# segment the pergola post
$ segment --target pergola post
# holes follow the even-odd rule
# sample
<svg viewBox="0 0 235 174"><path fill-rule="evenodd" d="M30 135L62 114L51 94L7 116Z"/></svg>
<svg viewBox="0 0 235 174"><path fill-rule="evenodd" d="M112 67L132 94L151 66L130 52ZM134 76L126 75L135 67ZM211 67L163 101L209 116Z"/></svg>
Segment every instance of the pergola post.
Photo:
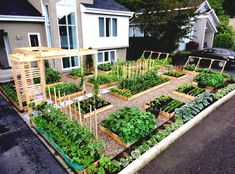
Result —
<svg viewBox="0 0 235 174"><path fill-rule="evenodd" d="M46 86L45 73L44 60L40 60L39 59L38 64L40 75L41 90L43 95L43 99L46 100Z"/></svg>
<svg viewBox="0 0 235 174"><path fill-rule="evenodd" d="M22 62L19 63L19 68L21 76L22 85L26 101L27 104L31 103L30 102L30 97L28 85L25 72L25 64Z"/></svg>
<svg viewBox="0 0 235 174"><path fill-rule="evenodd" d="M83 55L84 56L80 56L80 65L81 73L83 77L84 80L84 63L83 61L85 60L85 56ZM83 80L82 88L84 92L85 90L85 84Z"/></svg>
<svg viewBox="0 0 235 174"><path fill-rule="evenodd" d="M92 56L93 61L93 65L95 78L97 80L98 71L97 60L97 56L98 55L94 54Z"/></svg>

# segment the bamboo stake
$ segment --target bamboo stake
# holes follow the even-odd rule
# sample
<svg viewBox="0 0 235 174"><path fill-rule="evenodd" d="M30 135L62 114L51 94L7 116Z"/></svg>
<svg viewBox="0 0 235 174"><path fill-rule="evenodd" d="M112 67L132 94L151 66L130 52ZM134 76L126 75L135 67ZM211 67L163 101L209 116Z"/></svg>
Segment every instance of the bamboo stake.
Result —
<svg viewBox="0 0 235 174"><path fill-rule="evenodd" d="M130 65L128 65L128 78L131 78L131 72Z"/></svg>
<svg viewBox="0 0 235 174"><path fill-rule="evenodd" d="M64 91L63 95L64 101L63 100L64 108L63 109L66 114L66 101L65 97L66 99L65 95L66 96ZM61 100L61 102L62 102L62 101Z"/></svg>
<svg viewBox="0 0 235 174"><path fill-rule="evenodd" d="M57 109L57 101L56 88L54 86L54 102L56 106Z"/></svg>
<svg viewBox="0 0 235 174"><path fill-rule="evenodd" d="M97 126L98 128L97 123L97 121L96 108L94 108L95 122L95 129L96 139L98 139L98 131Z"/></svg>
<svg viewBox="0 0 235 174"><path fill-rule="evenodd" d="M81 111L80 102L78 100L78 106L79 116L80 124L82 127L82 122Z"/></svg>
<svg viewBox="0 0 235 174"><path fill-rule="evenodd" d="M92 130L92 105L90 105L90 133Z"/></svg>
<svg viewBox="0 0 235 174"><path fill-rule="evenodd" d="M75 98L73 102L74 104L74 116L77 121L76 112L77 114L76 106L76 102Z"/></svg>
<svg viewBox="0 0 235 174"><path fill-rule="evenodd" d="M58 98L59 96L58 101L60 104L61 107L61 94L59 89L58 94Z"/></svg>
<svg viewBox="0 0 235 174"><path fill-rule="evenodd" d="M52 101L50 88L48 85L48 89L49 97L50 101Z"/></svg>
<svg viewBox="0 0 235 174"><path fill-rule="evenodd" d="M69 100L69 105L68 103L69 110L69 114L72 121L72 115L70 103L70 95L68 96Z"/></svg>

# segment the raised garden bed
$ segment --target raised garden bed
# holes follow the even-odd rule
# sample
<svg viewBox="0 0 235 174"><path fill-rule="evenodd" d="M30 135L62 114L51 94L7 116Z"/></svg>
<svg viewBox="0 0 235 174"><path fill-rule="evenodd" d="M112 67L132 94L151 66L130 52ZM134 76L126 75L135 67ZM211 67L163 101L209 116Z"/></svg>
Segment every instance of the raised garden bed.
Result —
<svg viewBox="0 0 235 174"><path fill-rule="evenodd" d="M93 115L94 115L94 110L96 107L96 114L100 113L109 109L113 107L113 105L109 102L101 98L97 97L90 97L92 98L87 98L81 101L80 102L80 110L82 118L86 119ZM78 102L75 102L77 103L71 105L71 111L77 115L79 115L79 109ZM90 114L90 106L92 106L91 109L92 112Z"/></svg>
<svg viewBox="0 0 235 174"><path fill-rule="evenodd" d="M70 78L72 78L74 80L78 80L82 77L81 68L77 68L79 69L74 69L68 73L70 74L66 75ZM93 73L87 69L83 68L83 74L85 78L87 78L93 76Z"/></svg>
<svg viewBox="0 0 235 174"><path fill-rule="evenodd" d="M183 67L183 72L186 73L197 75L200 73L195 71L196 67L196 65L195 64L191 64Z"/></svg>
<svg viewBox="0 0 235 174"><path fill-rule="evenodd" d="M121 145L125 147L129 147L132 143L136 142L138 139L142 138L152 132L156 127L157 123L156 119L154 115L148 112L144 112L139 109L136 107L125 107L122 109L118 110L113 113L106 119L101 122L100 130L112 138L116 141Z"/></svg>
<svg viewBox="0 0 235 174"><path fill-rule="evenodd" d="M141 75L134 78L130 78L122 81L118 83L117 87L112 88L111 90L111 94L121 99L128 101L152 91L164 86L170 83L168 78L164 78L160 77L154 73L149 73L147 74Z"/></svg>
<svg viewBox="0 0 235 174"><path fill-rule="evenodd" d="M194 100L196 96L206 91L205 90L204 88L199 88L194 86L190 84L184 84L182 85L176 90L172 92L177 95L185 98L190 100Z"/></svg>
<svg viewBox="0 0 235 174"><path fill-rule="evenodd" d="M169 71L165 73L162 75L161 76L161 77L168 78L174 80L179 79L177 80L187 77L187 75L185 73L174 70L170 70L172 71Z"/></svg>
<svg viewBox="0 0 235 174"><path fill-rule="evenodd" d="M108 87L117 85L117 78L111 74L110 73L108 74L101 74L97 76L97 82L99 85L99 89L107 88ZM92 86L93 88L95 81L95 77L92 77L88 78L88 79L86 83L88 86Z"/></svg>
<svg viewBox="0 0 235 174"><path fill-rule="evenodd" d="M109 63L105 63L107 64L102 64L98 65L98 71L101 73L108 73L112 70L113 66L113 64Z"/></svg>
<svg viewBox="0 0 235 174"><path fill-rule="evenodd" d="M99 140L96 140L94 134L90 133L88 129L79 125L75 120L69 120L64 113L56 109L50 105L42 104L36 108L37 112L37 115L33 115L33 121L36 129L46 140L53 148L64 160L73 170L80 174L87 173L87 167L93 165L97 166L101 155L101 150L103 146Z"/></svg>
<svg viewBox="0 0 235 174"><path fill-rule="evenodd" d="M49 86L46 90L47 96L53 100L55 103L55 101L58 102L66 100L75 98L84 94L84 91L80 89L79 88L76 83L70 82L66 82L68 83L61 83L54 85Z"/></svg>
<svg viewBox="0 0 235 174"><path fill-rule="evenodd" d="M28 109L28 107L27 107L25 102L23 103L23 107L20 107L18 103L17 93L14 85L14 82L8 82L10 83L6 83L0 86L0 90L12 105L18 110L22 112L23 111L27 111Z"/></svg>
<svg viewBox="0 0 235 174"><path fill-rule="evenodd" d="M149 102L151 103L146 103L144 107L147 110L151 108L154 108L155 110L159 110L161 115L167 118L171 118L173 117L175 113L175 109L179 108L184 105L184 103L178 100L174 99L169 96L163 96L165 95L161 96L152 101Z"/></svg>

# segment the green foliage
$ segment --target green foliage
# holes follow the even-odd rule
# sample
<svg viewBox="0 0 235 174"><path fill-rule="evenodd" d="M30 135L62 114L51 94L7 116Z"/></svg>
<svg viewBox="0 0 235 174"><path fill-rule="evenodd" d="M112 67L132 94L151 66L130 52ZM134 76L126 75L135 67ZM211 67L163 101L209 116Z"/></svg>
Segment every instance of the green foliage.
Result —
<svg viewBox="0 0 235 174"><path fill-rule="evenodd" d="M206 91L204 90L206 89L201 88L197 88L193 86L190 84L184 84L180 86L176 91L186 94L193 96L196 96Z"/></svg>
<svg viewBox="0 0 235 174"><path fill-rule="evenodd" d="M207 86L211 87L216 88L222 85L223 85L224 81L224 79L223 75L222 75L218 73L201 73L197 75L194 79L195 82L196 80L196 82L205 84Z"/></svg>
<svg viewBox="0 0 235 174"><path fill-rule="evenodd" d="M140 75L136 77L132 78L130 78L120 81L117 86L118 86L119 89L126 89L130 90L131 94L133 95L148 89L161 84L165 82L169 81L169 79L160 77L154 73L149 73L141 75Z"/></svg>
<svg viewBox="0 0 235 174"><path fill-rule="evenodd" d="M8 82L10 83L6 83L1 86L2 88L10 98L18 104L18 99L16 90L14 86L14 82Z"/></svg>
<svg viewBox="0 0 235 174"><path fill-rule="evenodd" d="M50 68L48 68L47 70L46 68L45 76L46 80L46 84L50 84L60 82L61 80L61 76L59 72L54 69Z"/></svg>
<svg viewBox="0 0 235 174"><path fill-rule="evenodd" d="M196 65L194 64L189 64L185 66L184 67L185 70L194 71L196 67Z"/></svg>
<svg viewBox="0 0 235 174"><path fill-rule="evenodd" d="M223 2L225 0L208 0L208 1L211 6L215 11L218 16L224 15Z"/></svg>
<svg viewBox="0 0 235 174"><path fill-rule="evenodd" d="M220 33L215 36L213 46L216 47L231 49L235 48L234 47L234 36L228 33Z"/></svg>
<svg viewBox="0 0 235 174"><path fill-rule="evenodd" d="M59 91L60 91L60 95L63 96L64 94L67 95L75 93L80 91L80 90L76 83L70 82L66 82L68 83L57 84L51 87L50 87L50 91L51 95L55 95L54 92L54 86L56 90L56 94L58 98L59 95ZM49 90L47 89L46 88L46 92L49 93Z"/></svg>
<svg viewBox="0 0 235 174"><path fill-rule="evenodd" d="M223 97L229 93L235 90L235 84L229 84L229 85L223 88L218 90L214 95L215 99L217 99L217 100Z"/></svg>
<svg viewBox="0 0 235 174"><path fill-rule="evenodd" d="M116 87L114 87L110 89L110 91L119 95L123 96L127 98L130 98L132 95L131 91L128 89L120 89Z"/></svg>
<svg viewBox="0 0 235 174"><path fill-rule="evenodd" d="M77 124L76 120L69 120L67 116L61 111L56 109L51 105L42 104L36 107L37 115L33 115L33 119L37 127L42 128L50 134L60 148L62 148L65 152L72 160L72 161L85 167L87 167L91 164L100 158L101 151L103 144L98 140L96 140L94 134L90 133L88 129Z"/></svg>
<svg viewBox="0 0 235 174"><path fill-rule="evenodd" d="M114 82L118 80L113 74L109 73L110 74L99 74L97 77L97 82L100 84L98 85L108 84ZM89 79L88 77L88 82L92 83L93 85L95 81L95 77L90 77Z"/></svg>
<svg viewBox="0 0 235 174"><path fill-rule="evenodd" d="M136 107L123 107L125 108L116 111L110 115L107 119L102 121L101 124L107 129L115 133L126 143L132 143L143 137L144 137L150 133L155 129L156 125L156 120L155 116L148 112L144 112L139 109Z"/></svg>
<svg viewBox="0 0 235 174"><path fill-rule="evenodd" d="M96 97L98 96L99 92L99 85L100 85L98 80L94 77L95 80L93 82L93 96Z"/></svg>
<svg viewBox="0 0 235 174"><path fill-rule="evenodd" d="M197 14L195 12L200 0L171 0L151 1L141 0L135 1L131 0L125 1L127 0L120 0L118 1L138 14L135 19L136 23L140 24L141 31L143 31L146 36L150 36L154 38L158 41L164 45L166 45L171 48L177 46L181 38L187 37L191 31L192 25L192 21ZM185 10L174 10L177 8L183 9ZM191 6L193 8L187 8ZM141 11L143 13L137 13Z"/></svg>
<svg viewBox="0 0 235 174"><path fill-rule="evenodd" d="M171 53L171 55L170 56L174 59L184 59L188 58L188 57L190 53L189 51L176 51L178 52Z"/></svg>
<svg viewBox="0 0 235 174"><path fill-rule="evenodd" d="M114 64L108 63L104 64L102 64L98 65L98 69L105 71L110 71L112 69L113 65Z"/></svg>
<svg viewBox="0 0 235 174"><path fill-rule="evenodd" d="M80 106L81 112L82 114L86 114L90 112L90 106L92 106L92 111L94 111L94 108L99 109L106 106L110 104L110 103L103 99L98 97L92 97L88 98L84 98L86 99L80 101ZM76 108L78 111L78 101L76 104ZM74 104L72 104L73 109L74 108Z"/></svg>
<svg viewBox="0 0 235 174"><path fill-rule="evenodd" d="M84 76L92 74L89 70L85 68L78 68L79 69L74 69L69 72L69 75L71 75L75 77L80 78L82 77L82 74ZM82 70L82 69L83 69L83 73Z"/></svg>
<svg viewBox="0 0 235 174"><path fill-rule="evenodd" d="M186 104L180 108L176 109L175 112L176 112L175 117L178 118L185 120L183 121L188 121L194 117L207 107L215 101L213 94L207 93L209 92L205 92L203 93L198 95L195 100L191 102Z"/></svg>
<svg viewBox="0 0 235 174"><path fill-rule="evenodd" d="M163 74L166 75L174 77L178 77L177 78L185 75L185 73L179 72L175 70L170 70L172 71L169 71Z"/></svg>

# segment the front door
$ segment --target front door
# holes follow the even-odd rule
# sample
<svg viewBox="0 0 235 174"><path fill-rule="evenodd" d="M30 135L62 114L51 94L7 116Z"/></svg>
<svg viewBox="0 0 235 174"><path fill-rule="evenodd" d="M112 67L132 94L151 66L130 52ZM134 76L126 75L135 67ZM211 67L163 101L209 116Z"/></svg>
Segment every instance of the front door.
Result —
<svg viewBox="0 0 235 174"><path fill-rule="evenodd" d="M6 38L5 34L6 35L3 30L0 30L0 67L8 67L9 65L7 53L7 48L8 48L5 42Z"/></svg>
<svg viewBox="0 0 235 174"><path fill-rule="evenodd" d="M28 33L29 41L30 46L32 47L36 47L41 46L40 39L40 33Z"/></svg>

